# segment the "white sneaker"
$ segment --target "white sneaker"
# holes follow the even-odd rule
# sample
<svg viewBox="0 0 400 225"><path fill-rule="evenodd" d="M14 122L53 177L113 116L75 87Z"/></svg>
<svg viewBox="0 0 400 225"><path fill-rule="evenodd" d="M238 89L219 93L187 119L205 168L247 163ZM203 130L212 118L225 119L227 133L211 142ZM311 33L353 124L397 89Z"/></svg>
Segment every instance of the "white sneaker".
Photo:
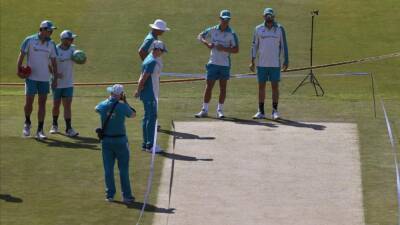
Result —
<svg viewBox="0 0 400 225"><path fill-rule="evenodd" d="M217 110L217 118L221 118L220 119L225 117L223 111L221 110Z"/></svg>
<svg viewBox="0 0 400 225"><path fill-rule="evenodd" d="M58 127L59 126L53 125L52 124L50 131L49 132L50 134L54 134L59 132Z"/></svg>
<svg viewBox="0 0 400 225"><path fill-rule="evenodd" d="M272 113L271 118L274 120L276 120L280 118L279 114L277 110L273 110Z"/></svg>
<svg viewBox="0 0 400 225"><path fill-rule="evenodd" d="M43 131L38 131L36 134L36 139L41 140L43 140L47 138L47 137L44 133Z"/></svg>
<svg viewBox="0 0 400 225"><path fill-rule="evenodd" d="M157 144L155 147L155 153L157 154L158 153L162 153L163 151ZM151 148L147 150L149 153L152 153L153 149Z"/></svg>
<svg viewBox="0 0 400 225"><path fill-rule="evenodd" d="M208 116L208 112L203 109L200 111L200 112L194 115L196 118L203 118Z"/></svg>
<svg viewBox="0 0 400 225"><path fill-rule="evenodd" d="M25 137L29 137L30 136L30 132L31 126L30 124L26 124L25 122L23 130L23 136Z"/></svg>
<svg viewBox="0 0 400 225"><path fill-rule="evenodd" d="M106 198L105 201L108 202L113 202L114 200L111 196L110 198Z"/></svg>
<svg viewBox="0 0 400 225"><path fill-rule="evenodd" d="M70 137L75 137L79 135L79 133L74 130L71 128L72 129L68 129L66 132L66 135Z"/></svg>
<svg viewBox="0 0 400 225"><path fill-rule="evenodd" d="M253 116L253 119L265 119L266 118L265 115L266 114L264 114L259 111Z"/></svg>

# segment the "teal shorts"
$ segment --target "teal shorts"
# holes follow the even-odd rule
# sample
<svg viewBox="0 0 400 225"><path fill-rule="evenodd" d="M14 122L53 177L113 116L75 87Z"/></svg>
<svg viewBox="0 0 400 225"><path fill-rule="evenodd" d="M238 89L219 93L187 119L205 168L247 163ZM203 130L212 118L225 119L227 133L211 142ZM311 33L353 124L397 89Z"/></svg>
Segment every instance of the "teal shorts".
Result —
<svg viewBox="0 0 400 225"><path fill-rule="evenodd" d="M257 78L259 83L264 83L268 81L275 82L279 82L280 80L280 67L257 67Z"/></svg>
<svg viewBox="0 0 400 225"><path fill-rule="evenodd" d="M67 87L69 88L56 88L52 90L53 92L53 98L54 100L58 100L62 98L67 98L71 97L72 99L73 95L73 89L75 88L71 87Z"/></svg>
<svg viewBox="0 0 400 225"><path fill-rule="evenodd" d="M206 68L207 72L206 76L206 80L229 80L230 76L230 67L228 66L223 66L212 64L206 64Z"/></svg>
<svg viewBox="0 0 400 225"><path fill-rule="evenodd" d="M46 95L48 94L50 89L50 85L48 81L38 81L27 79L25 79L25 95L32 96L36 95L37 94L42 95Z"/></svg>

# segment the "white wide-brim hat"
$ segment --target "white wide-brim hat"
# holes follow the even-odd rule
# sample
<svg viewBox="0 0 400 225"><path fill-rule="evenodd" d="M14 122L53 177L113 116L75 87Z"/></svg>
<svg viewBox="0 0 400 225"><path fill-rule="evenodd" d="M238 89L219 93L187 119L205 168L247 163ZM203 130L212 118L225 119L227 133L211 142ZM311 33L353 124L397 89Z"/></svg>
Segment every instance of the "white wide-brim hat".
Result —
<svg viewBox="0 0 400 225"><path fill-rule="evenodd" d="M169 27L168 29L166 22L160 19L156 19L154 23L153 24L149 24L149 26L153 29L164 31L169 31L170 29Z"/></svg>

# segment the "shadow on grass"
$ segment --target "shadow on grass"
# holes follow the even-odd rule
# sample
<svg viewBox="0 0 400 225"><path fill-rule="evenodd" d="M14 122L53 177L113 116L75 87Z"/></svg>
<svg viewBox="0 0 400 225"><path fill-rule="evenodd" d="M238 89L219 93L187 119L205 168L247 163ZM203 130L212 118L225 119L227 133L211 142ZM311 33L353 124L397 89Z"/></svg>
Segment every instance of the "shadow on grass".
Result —
<svg viewBox="0 0 400 225"><path fill-rule="evenodd" d="M47 144L49 147L53 147L72 148L80 148L90 150L100 150L100 149L97 144L93 144L96 143L100 143L97 139L89 137L75 137L70 139L72 140L70 141L66 141L50 138L49 138L42 140L36 140L39 142Z"/></svg>
<svg viewBox="0 0 400 225"><path fill-rule="evenodd" d="M21 198L15 197L9 194L0 194L0 199L5 201L8 202L17 203L21 203L24 201Z"/></svg>
<svg viewBox="0 0 400 225"><path fill-rule="evenodd" d="M166 158L177 160L184 161L213 161L213 159L209 158L204 158L204 159L191 156L187 156L178 154L165 152L160 152L162 153L157 154Z"/></svg>
<svg viewBox="0 0 400 225"><path fill-rule="evenodd" d="M237 123L240 124L248 125L265 126L274 128L278 127L278 126L274 124L269 122L265 122L253 120L242 119L238 118L232 117L216 118L210 117L212 119L224 121Z"/></svg>
<svg viewBox="0 0 400 225"><path fill-rule="evenodd" d="M147 203L144 211L148 212L161 213L174 214L175 208L161 208ZM112 203L120 204L121 205L125 205L127 208L141 210L143 206L143 203L139 202L134 202L130 204L125 204L124 202L120 201L113 201Z"/></svg>
<svg viewBox="0 0 400 225"><path fill-rule="evenodd" d="M307 123L306 123L295 121L290 120L286 119L280 118L276 120L274 120L274 121L280 124L284 125L297 127L304 128L310 128L316 130L325 130L326 126L317 124Z"/></svg>
<svg viewBox="0 0 400 225"><path fill-rule="evenodd" d="M165 130L160 128L158 131L158 132L173 136L177 139L191 139L208 140L213 140L216 138L214 137L201 137L197 135L188 133L178 132L169 130Z"/></svg>

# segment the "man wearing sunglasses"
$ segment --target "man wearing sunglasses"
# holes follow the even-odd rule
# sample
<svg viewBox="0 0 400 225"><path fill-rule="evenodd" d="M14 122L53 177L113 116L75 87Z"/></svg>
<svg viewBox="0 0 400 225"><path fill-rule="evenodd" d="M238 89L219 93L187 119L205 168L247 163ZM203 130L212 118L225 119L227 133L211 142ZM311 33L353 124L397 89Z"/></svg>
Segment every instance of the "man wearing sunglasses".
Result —
<svg viewBox="0 0 400 225"><path fill-rule="evenodd" d="M26 100L24 108L25 118L25 122L23 130L23 136L27 137L30 136L31 123L30 116L32 112L35 95L38 94L38 126L36 134L36 138L40 140L45 139L46 137L43 131L43 127L45 116L47 95L49 92L49 82L51 75L48 65L50 59L54 75L57 79L60 75L57 70L56 56L57 56L56 44L50 38L54 29L56 28L51 21L46 20L41 22L38 33L27 37L22 43L20 53L17 62L17 73L20 77L24 77L22 66L23 61L26 55L27 59L26 63L31 69L31 74L25 78L25 90ZM54 83L55 87L58 84Z"/></svg>
<svg viewBox="0 0 400 225"><path fill-rule="evenodd" d="M206 65L207 74L206 75L206 85L203 97L203 103L201 111L194 116L197 118L208 117L208 105L211 99L212 94L212 90L216 81L219 80L220 93L217 108L217 118L224 118L223 105L225 101L227 82L230 77L230 69L231 65L230 54L239 52L239 42L236 34L229 24L231 17L231 12L228 10L222 10L220 13L220 21L219 25L208 28L198 35L198 40L211 50L209 61Z"/></svg>

